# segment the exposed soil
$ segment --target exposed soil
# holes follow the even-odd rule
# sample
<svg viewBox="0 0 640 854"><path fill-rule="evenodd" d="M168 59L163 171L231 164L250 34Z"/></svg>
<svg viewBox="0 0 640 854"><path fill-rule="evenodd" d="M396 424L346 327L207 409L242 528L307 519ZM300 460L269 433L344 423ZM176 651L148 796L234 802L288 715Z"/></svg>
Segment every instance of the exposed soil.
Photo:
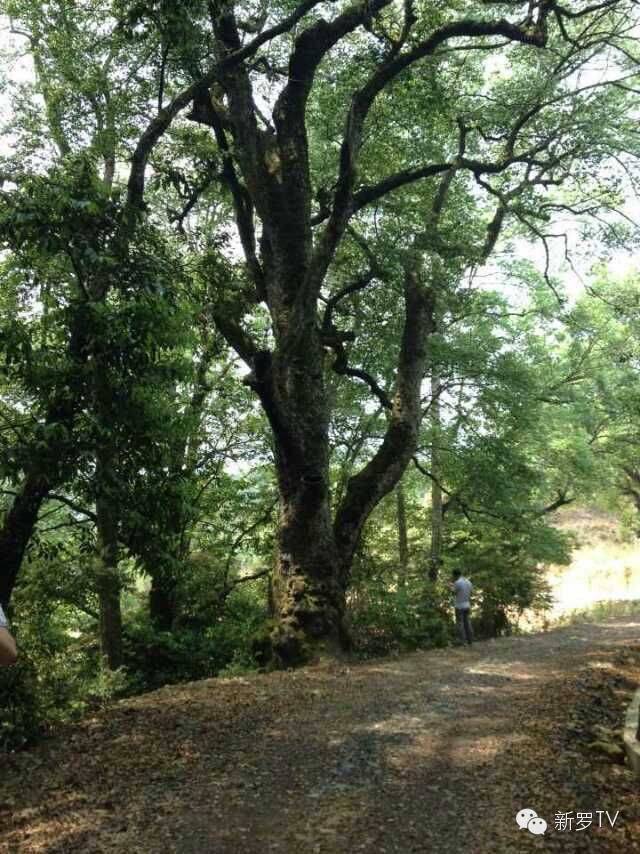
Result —
<svg viewBox="0 0 640 854"><path fill-rule="evenodd" d="M105 713L66 730L37 749L6 758L0 795L0 852L102 852L260 854L321 854L325 852L514 854L536 851L640 852L640 786L612 746L611 756L593 747L593 727L620 728L625 704L640 678L640 617L573 626L544 634L478 643L473 647L424 652L351 666L324 665L293 672L227 680L211 680L162 690L114 705ZM581 830L557 830L553 823L556 812L593 812L593 823ZM538 837L516 825L515 814L528 806L548 821L547 833ZM612 829L603 814L599 828L596 810L621 811Z"/></svg>

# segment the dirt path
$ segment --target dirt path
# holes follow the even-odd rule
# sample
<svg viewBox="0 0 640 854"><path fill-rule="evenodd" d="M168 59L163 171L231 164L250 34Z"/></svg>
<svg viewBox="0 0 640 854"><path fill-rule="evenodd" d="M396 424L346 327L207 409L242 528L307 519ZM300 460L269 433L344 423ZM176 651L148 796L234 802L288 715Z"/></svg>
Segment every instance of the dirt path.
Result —
<svg viewBox="0 0 640 854"><path fill-rule="evenodd" d="M292 673L203 682L160 691L120 704L33 752L10 758L0 799L0 852L129 852L245 854L329 852L514 854L531 850L621 852L640 850L637 784L625 767L598 760L570 739L567 728L581 701L581 672L626 668L627 686L640 675L640 655L621 651L640 648L640 619L627 618L531 636L479 643L472 648L422 652L396 659L345 667L318 667ZM580 832L554 829L555 812L594 812L593 824ZM514 814L526 806L535 809L550 825L544 837L517 828ZM614 827L599 828L595 810L622 811Z"/></svg>

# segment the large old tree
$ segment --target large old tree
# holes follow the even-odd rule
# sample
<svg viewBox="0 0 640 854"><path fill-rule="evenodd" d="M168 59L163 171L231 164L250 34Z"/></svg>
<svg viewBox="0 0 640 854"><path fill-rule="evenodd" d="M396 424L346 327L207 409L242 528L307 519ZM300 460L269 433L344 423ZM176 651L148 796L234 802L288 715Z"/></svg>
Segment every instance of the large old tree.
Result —
<svg viewBox="0 0 640 854"><path fill-rule="evenodd" d="M273 575L274 620L268 640L269 654L281 665L302 660L316 647L334 651L349 643L343 615L350 568L365 522L378 502L395 487L416 450L430 365L430 343L438 329L438 306L452 284L486 261L507 221L529 230L545 243L555 211L598 212L614 203L591 183L594 166L624 145L630 58L624 42L634 19L634 2L615 0L595 3L492 0L451 4L399 1L264 3L195 0L185 4L115 2L109 10L122 64L122 39L137 46L129 77L156 86L157 114L143 127L139 114L121 147L130 155L119 235L127 244L149 210L149 177L166 175L187 185L205 151L215 170L191 184L178 224L201 238L191 242L200 276L208 283L212 301L203 308L247 368L246 383L255 391L272 429L280 502L277 557ZM349 480L334 508L330 492L330 372L367 384L377 403L388 410L386 433L368 462ZM381 288L396 289L403 302L403 321L395 342L396 374L386 388L372 372L352 360L354 331L343 308ZM197 214L213 182L219 182L228 203L230 240L208 232L212 217ZM609 78L589 76L589 62L606 51L611 58ZM124 178L110 156L108 182ZM621 119L618 129L602 128L605 114Z"/></svg>
<svg viewBox="0 0 640 854"><path fill-rule="evenodd" d="M575 19L613 35L622 23L600 7L565 8L551 2L463 4L462 12L432 9L430 4L373 1L348 5L301 3L290 16L273 22L263 14L260 33L251 40L243 37L250 28L243 4L209 3L214 59L211 70L171 103L137 151L141 169L129 186L133 200L140 191L144 160L150 144L187 99L193 103L190 118L210 127L224 162L224 177L234 201L236 226L246 262L246 288L219 306L215 319L229 343L252 370L247 380L259 397L273 430L280 499L278 554L274 576L275 626L270 640L276 657L286 663L306 655L309 642L335 646L345 642L343 613L350 566L365 521L378 502L394 487L415 451L422 410L421 389L428 367L429 337L436 329L435 304L453 263L479 264L493 247L506 215L515 207L523 218L537 188L562 183L584 151L584 140L576 139L578 97L570 97L573 75L586 58L579 42L587 38ZM345 351L346 334L333 325L332 311L341 300L385 277L366 251L362 275L339 289L332 285L332 266L355 218L366 232L372 207L382 205L389 194L426 179L437 179L412 233L407 234L403 261L405 314L392 392L388 396L366 372L349 366ZM325 373L330 363L337 372L366 381L390 411L386 435L371 460L351 479L332 519L329 489L329 428L331 408ZM373 164L367 134L382 142L375 123L386 119L392 134L389 106L395 96L402 110L403 84L412 77L425 76L430 83L417 86L417 109L434 110L451 129L433 145L424 133L424 145L406 144L411 153L390 159L403 167L385 174L385 161ZM533 81L527 97L522 75L509 98L502 87L478 78L474 85L487 96L486 123L473 98L473 79L459 81L470 106L441 91L455 77L448 57L475 47L504 56L505 65L524 62ZM451 234L442 249L435 238L458 173L467 173L496 201L483 238L461 234L462 250L452 251ZM314 152L319 123L310 115L316 88L330 82L339 87L342 130L336 163L319 162ZM256 345L242 322L254 302L268 306L273 346ZM513 48L543 50L553 41L554 61L521 60ZM412 132L437 131L432 115L415 116ZM570 104L549 120L546 108L555 98ZM324 287L331 291L322 320L319 310ZM510 176L497 185L490 178L505 174Z"/></svg>

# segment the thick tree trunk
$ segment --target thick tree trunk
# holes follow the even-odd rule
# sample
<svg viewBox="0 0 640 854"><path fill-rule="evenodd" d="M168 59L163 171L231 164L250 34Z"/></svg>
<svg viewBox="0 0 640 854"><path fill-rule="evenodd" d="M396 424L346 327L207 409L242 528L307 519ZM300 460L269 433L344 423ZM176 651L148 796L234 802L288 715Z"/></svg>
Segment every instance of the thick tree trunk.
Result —
<svg viewBox="0 0 640 854"><path fill-rule="evenodd" d="M9 510L7 511L0 534L0 603L4 608L8 606L27 547L38 519L39 511L50 489L48 478L38 471L27 475Z"/></svg>
<svg viewBox="0 0 640 854"><path fill-rule="evenodd" d="M281 490L277 561L272 580L272 591L276 622L271 636L276 664L285 666L297 664L318 653L336 654L349 643L344 623L345 607L344 590L339 583L339 561L331 521L327 483L327 473L314 475L306 468L301 469L281 463L278 471Z"/></svg>
<svg viewBox="0 0 640 854"><path fill-rule="evenodd" d="M318 653L337 653L348 641L344 625L344 590L340 584L339 558L332 525L329 488L329 401L324 379L324 351L315 325L305 336L302 328L294 323L290 326L281 323L282 347L288 349L288 359L282 359L279 349L265 364L256 363L257 370L254 385L260 396L274 431L280 505L276 561L272 581L274 621L270 639L272 665L285 666L299 663Z"/></svg>
<svg viewBox="0 0 640 854"><path fill-rule="evenodd" d="M246 380L259 395L274 432L280 500L278 554L273 576L274 622L260 654L280 667L300 663L317 651L334 653L350 645L345 623L345 596L353 559L365 521L378 502L395 487L416 449L421 415L421 385L427 357L427 340L431 329L434 293L420 283L419 269L412 267L407 273L405 284L405 323L394 395L384 442L372 460L350 481L332 526L329 490L329 430L330 404L324 381L324 351L314 315L299 302L290 308L281 302L275 312L278 345L273 355L261 352L253 354L254 373Z"/></svg>

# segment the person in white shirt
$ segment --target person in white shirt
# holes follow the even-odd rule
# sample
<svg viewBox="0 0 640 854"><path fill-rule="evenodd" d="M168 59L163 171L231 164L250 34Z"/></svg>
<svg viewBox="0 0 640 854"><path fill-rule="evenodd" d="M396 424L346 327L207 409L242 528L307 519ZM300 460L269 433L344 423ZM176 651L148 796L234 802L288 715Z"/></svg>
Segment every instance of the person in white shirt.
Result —
<svg viewBox="0 0 640 854"><path fill-rule="evenodd" d="M473 641L473 635L469 617L471 604L470 599L473 588L473 586L467 578L463 576L460 570L456 570L452 572L453 581L451 587L454 597L454 603L457 628L461 643L471 645Z"/></svg>
<svg viewBox="0 0 640 854"><path fill-rule="evenodd" d="M9 666L15 664L17 660L17 651L15 641L9 630L8 622L1 606L0 607L0 666Z"/></svg>

